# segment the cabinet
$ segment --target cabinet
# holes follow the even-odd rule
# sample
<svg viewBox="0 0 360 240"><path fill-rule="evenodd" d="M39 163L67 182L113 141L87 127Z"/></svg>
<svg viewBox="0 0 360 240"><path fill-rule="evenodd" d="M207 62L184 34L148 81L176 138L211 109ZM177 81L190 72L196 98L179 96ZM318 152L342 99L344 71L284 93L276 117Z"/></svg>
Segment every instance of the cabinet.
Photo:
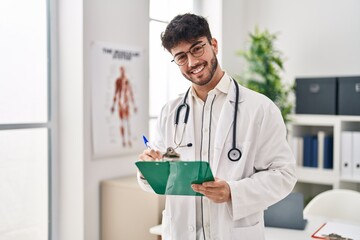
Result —
<svg viewBox="0 0 360 240"><path fill-rule="evenodd" d="M164 207L164 198L161 196L143 191L139 186L137 182L136 176L126 177L101 181L101 240L135 240L152 239L156 240L157 237L149 232L150 228L161 223L161 214Z"/></svg>
<svg viewBox="0 0 360 240"><path fill-rule="evenodd" d="M341 174L341 150L341 136L343 131L360 131L360 116L319 115L296 114L291 116L291 121L288 125L288 136L290 145L292 145L292 140L297 137L301 138L308 135L316 135L320 132L333 136L333 165L331 169L325 169L321 164L317 167L304 167L302 162L297 159L297 169L298 181L295 187L295 191L302 192L307 200L308 201L317 194L323 191L334 188L342 188L360 191L360 178L354 177L343 177Z"/></svg>

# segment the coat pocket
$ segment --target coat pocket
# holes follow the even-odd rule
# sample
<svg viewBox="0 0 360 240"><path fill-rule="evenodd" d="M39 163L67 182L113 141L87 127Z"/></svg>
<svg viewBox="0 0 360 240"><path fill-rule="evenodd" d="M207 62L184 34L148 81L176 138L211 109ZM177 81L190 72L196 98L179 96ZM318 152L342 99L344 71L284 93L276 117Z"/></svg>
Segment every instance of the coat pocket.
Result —
<svg viewBox="0 0 360 240"><path fill-rule="evenodd" d="M244 240L242 239L251 240L263 240L265 239L264 226L261 222L257 222L255 225L243 227L235 227L231 229L231 239L234 240Z"/></svg>

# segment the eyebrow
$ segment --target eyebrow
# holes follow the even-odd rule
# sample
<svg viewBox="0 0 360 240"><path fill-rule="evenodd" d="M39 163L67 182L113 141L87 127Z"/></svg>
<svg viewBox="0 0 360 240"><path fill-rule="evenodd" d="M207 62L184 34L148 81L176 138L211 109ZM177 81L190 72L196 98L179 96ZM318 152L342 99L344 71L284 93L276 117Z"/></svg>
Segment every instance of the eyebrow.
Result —
<svg viewBox="0 0 360 240"><path fill-rule="evenodd" d="M200 40L198 41L197 41L190 46L189 51L191 49L198 44L204 42ZM173 56L175 57L180 54L185 53L184 51L177 53Z"/></svg>

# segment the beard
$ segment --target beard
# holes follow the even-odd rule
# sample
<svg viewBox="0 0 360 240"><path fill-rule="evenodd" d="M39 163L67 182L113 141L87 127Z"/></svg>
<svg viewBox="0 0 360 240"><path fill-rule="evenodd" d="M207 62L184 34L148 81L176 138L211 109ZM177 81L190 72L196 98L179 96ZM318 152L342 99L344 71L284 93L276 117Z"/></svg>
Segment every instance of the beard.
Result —
<svg viewBox="0 0 360 240"><path fill-rule="evenodd" d="M182 73L184 77L194 84L195 84L199 86L203 86L207 84L212 80L215 73L218 65L218 61L214 52L214 56L211 60L210 63L211 65L209 70L209 74L205 79L201 81L197 81L197 80L190 77L191 73L190 72L191 70L196 68L202 64L199 64L192 68L189 72L189 74ZM206 63L203 71L207 71L209 69L206 69L208 65L207 63Z"/></svg>

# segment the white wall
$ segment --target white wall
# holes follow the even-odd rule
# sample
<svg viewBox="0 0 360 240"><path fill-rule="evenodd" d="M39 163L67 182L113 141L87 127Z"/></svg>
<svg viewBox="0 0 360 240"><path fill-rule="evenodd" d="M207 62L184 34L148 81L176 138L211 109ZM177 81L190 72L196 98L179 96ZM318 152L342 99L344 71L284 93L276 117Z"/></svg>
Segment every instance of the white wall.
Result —
<svg viewBox="0 0 360 240"><path fill-rule="evenodd" d="M98 41L128 46L134 46L142 48L146 50L145 63L145 82L141 85L144 89L148 89L148 81L149 72L148 68L149 24L149 2L141 0L103 0L102 1L92 0L84 1L84 37L83 41L84 57L84 141L85 147L84 170L84 194L85 240L99 240L100 230L100 221L99 208L100 180L136 174L135 162L137 158L138 154L126 156L120 156L111 158L93 159L92 155L91 130L91 111L90 107L91 97L91 87L89 83L91 82L90 45L91 41ZM145 129L144 134L146 134L148 127L148 119L144 119L144 126L136 125ZM140 107L147 113L149 108L146 104ZM148 92L145 90L146 94L145 99L148 99ZM135 226L129 226L130 229Z"/></svg>
<svg viewBox="0 0 360 240"><path fill-rule="evenodd" d="M286 58L284 80L293 81L295 77L302 76L360 75L360 0L295 0L291 1L283 0L224 0L223 5L223 36L224 46L223 67L233 74L239 73L242 69L242 64L239 57L233 54L240 49L245 49L245 43L248 39L247 35L256 25L263 29L267 29L272 33L279 33L277 44L278 48L283 52Z"/></svg>
<svg viewBox="0 0 360 240"><path fill-rule="evenodd" d="M216 39L218 41L219 49L217 56L219 62L222 66L222 55L223 47L222 49L223 44L222 37L222 21L223 15L222 0L194 0L194 13L197 14L204 16L207 20L212 34L212 37Z"/></svg>
<svg viewBox="0 0 360 240"><path fill-rule="evenodd" d="M224 0L222 8L223 8L222 29L222 46L223 58L222 65L223 69L227 71L231 75L235 77L237 75L243 70L242 60L236 55L237 50L244 48L246 37L248 31L249 30L245 29L246 23L246 15L247 11L246 6L246 0Z"/></svg>
<svg viewBox="0 0 360 240"><path fill-rule="evenodd" d="M58 80L59 92L58 105L59 112L58 119L59 155L57 160L58 174L59 179L58 184L59 189L57 195L59 199L54 201L58 203L55 222L58 221L58 229L55 229L55 239L77 240L84 239L84 219L83 215L84 211L84 168L84 129L83 121L84 117L83 80L83 38L82 34L83 30L83 6L82 1L63 0L58 3L58 58Z"/></svg>
<svg viewBox="0 0 360 240"><path fill-rule="evenodd" d="M134 162L137 158L137 154L126 156L98 159L93 159L92 154L91 131L91 112L90 105L91 99L90 72L90 42L99 41L123 45L140 47L146 50L145 63L145 75L148 76L149 14L149 1L135 0L130 1L124 0L108 0L98 1L94 0L80 1L60 0L58 4L58 26L57 39L58 43L59 103L59 148L58 171L59 179L58 183L59 191L54 196L60 198L54 201L58 206L55 219L58 223L58 229L54 229L54 239L79 240L100 240L100 234L100 198L100 180L123 176L131 175L136 173ZM145 135L148 128L148 119L144 119ZM144 81L143 87L148 90L148 81ZM148 111L146 103L142 108Z"/></svg>

